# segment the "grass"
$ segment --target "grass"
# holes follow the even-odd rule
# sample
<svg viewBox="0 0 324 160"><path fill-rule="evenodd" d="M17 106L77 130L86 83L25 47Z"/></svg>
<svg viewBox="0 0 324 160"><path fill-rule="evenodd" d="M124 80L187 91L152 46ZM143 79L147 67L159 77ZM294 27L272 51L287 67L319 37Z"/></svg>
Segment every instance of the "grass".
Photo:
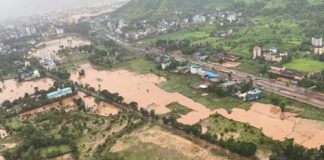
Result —
<svg viewBox="0 0 324 160"><path fill-rule="evenodd" d="M17 117L12 117L14 118L7 119L5 125L5 126L9 127L10 130L16 130L24 126L24 125L23 123L19 121Z"/></svg>
<svg viewBox="0 0 324 160"><path fill-rule="evenodd" d="M232 134L237 134L240 141L251 142L256 143L254 144L258 145L258 149L262 150L263 151L270 151L272 146L272 142L271 138L264 136L260 129L258 129L247 124L242 123L227 119L221 116L222 115L215 114L207 119L208 123L208 127L207 133L209 133L212 135L217 135L217 138L222 138L220 137L227 138L236 138L233 136L234 137L228 136Z"/></svg>
<svg viewBox="0 0 324 160"><path fill-rule="evenodd" d="M322 109L306 104L302 103L292 100L281 97L282 99L286 99L287 104L287 108L286 111L288 112L297 113L299 117L307 119L317 120L322 121L324 121L324 109ZM260 103L271 104L271 102L269 98L267 97L270 97L270 93L265 91L265 97L259 100Z"/></svg>
<svg viewBox="0 0 324 160"><path fill-rule="evenodd" d="M185 115L192 111L194 111L190 109L185 106L182 105L176 102L175 102L168 104L166 107L170 109L171 111L171 112L166 114L166 116L171 116L179 118L182 116L180 115Z"/></svg>
<svg viewBox="0 0 324 160"><path fill-rule="evenodd" d="M77 66L88 62L88 55L84 54L86 53L75 52L75 53L70 54L66 56L65 57L61 63L60 66L61 67L65 69L70 70L76 69L79 67Z"/></svg>
<svg viewBox="0 0 324 160"><path fill-rule="evenodd" d="M324 62L322 62L308 58L303 58L299 59L296 59L291 62L284 65L284 66L288 68L297 70L307 72L313 73L314 72L319 72L323 70L324 68Z"/></svg>
<svg viewBox="0 0 324 160"><path fill-rule="evenodd" d="M51 146L39 149L40 153L43 157L53 157L67 153L71 152L71 149L69 145L60 145L56 146Z"/></svg>
<svg viewBox="0 0 324 160"><path fill-rule="evenodd" d="M168 108L173 112L176 112L174 113L185 115L192 111L192 110L176 102L175 102L173 103L172 103L166 106Z"/></svg>
<svg viewBox="0 0 324 160"><path fill-rule="evenodd" d="M136 72L143 74L145 74L150 73L152 69L155 69L157 65L155 64L151 61L149 61L144 58L137 58L137 59L124 62L119 63L113 66L113 68L121 68Z"/></svg>
<svg viewBox="0 0 324 160"><path fill-rule="evenodd" d="M131 147L124 151L119 152L116 154L120 157L123 157L123 159L132 160L145 160L143 159L152 160L162 159L165 160L175 160L173 159L182 160L186 160L187 158L182 154L173 149L169 149L168 147L163 147L150 143L136 142L136 144L131 145ZM109 157L109 154L105 156Z"/></svg>

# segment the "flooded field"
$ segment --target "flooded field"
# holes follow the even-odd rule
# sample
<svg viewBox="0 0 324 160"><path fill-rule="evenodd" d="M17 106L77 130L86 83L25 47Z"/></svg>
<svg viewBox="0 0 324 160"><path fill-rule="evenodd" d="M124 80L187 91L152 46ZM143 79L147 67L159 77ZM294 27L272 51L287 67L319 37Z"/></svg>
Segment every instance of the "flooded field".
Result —
<svg viewBox="0 0 324 160"><path fill-rule="evenodd" d="M13 79L7 80L2 83L1 81L0 84L0 103L4 102L6 100L10 100L10 101L20 98L18 97L22 97L26 94L24 93L33 94L35 91L35 87L36 87L40 90L47 90L52 86L54 82L52 79L48 78L43 78L37 80L22 82L17 82L17 81Z"/></svg>
<svg viewBox="0 0 324 160"><path fill-rule="evenodd" d="M253 103L253 104L250 110L246 111L242 109L233 109L230 114L223 110L217 110L217 112L226 118L241 122L250 124L250 125L261 129L266 136L271 137L276 140L283 140L286 138L294 138L295 142L304 146L308 148L317 148L324 143L324 122L299 118L295 114L289 113L281 113L279 108L275 106L266 104L257 103Z"/></svg>
<svg viewBox="0 0 324 160"><path fill-rule="evenodd" d="M43 58L43 59L47 58L51 58L55 60L60 60L63 58L61 54L60 56L57 52L63 48L71 48L80 46L85 45L90 45L91 43L90 41L79 37L73 36L66 36L68 37L64 37L56 39L46 41L39 44L35 46L35 47L29 54L30 56L38 58Z"/></svg>
<svg viewBox="0 0 324 160"><path fill-rule="evenodd" d="M78 95L79 97L83 98L84 101L87 108L88 109L89 109L91 113L103 116L115 115L118 114L119 110L119 109L112 105L107 103L101 102L99 104L95 102L95 98L90 96L88 96L84 93L83 92L79 92Z"/></svg>
<svg viewBox="0 0 324 160"><path fill-rule="evenodd" d="M107 103L102 102L98 104L95 102L95 98L90 96L88 96L84 93L82 92L78 92L78 94L67 98L59 102L52 103L48 105L43 106L20 114L19 116L23 119L28 117L37 115L37 113L39 113L53 109L58 109L65 108L66 110L67 111L72 110L77 108L76 103L75 105L74 99L81 98L82 98L85 104L87 109L89 109L91 113L103 116L107 116L114 115L118 114L119 109L114 106Z"/></svg>
<svg viewBox="0 0 324 160"><path fill-rule="evenodd" d="M52 109L59 109L64 108L71 109L75 108L75 104L73 100L75 98L77 98L77 96L74 96L66 98L65 99L59 102L55 102L48 105L43 106L35 109L31 110L30 111L19 114L19 117L22 119L34 116L41 112L48 111Z"/></svg>
<svg viewBox="0 0 324 160"><path fill-rule="evenodd" d="M133 101L138 103L140 108L141 107L145 108L149 110L154 109L157 114L164 114L170 112L170 111L166 106L171 103L176 102L184 106L194 110L186 115L182 115L178 121L187 124L193 124L198 122L202 119L209 117L213 112L206 107L178 93L170 93L160 88L158 85L166 81L163 77L159 77L153 74L140 75L126 70L102 71L98 71L93 68L88 64L81 66L85 71L85 76L79 77L78 72L72 73L71 80L72 80L81 84L88 84L91 86L101 90L106 89L111 92L119 93L128 103Z"/></svg>
<svg viewBox="0 0 324 160"><path fill-rule="evenodd" d="M124 152L129 153L126 151L132 152L134 149L136 153L141 152L145 153L144 149L137 151L136 149L138 145L143 145L148 146L147 149L150 150L155 150L157 151L152 151L151 156L155 154L163 159L192 159L215 160L223 160L227 159L222 157L213 155L209 150L201 147L195 144L188 140L168 132L160 128L155 126L156 127L144 127L134 132L129 135L125 136L114 145L111 149L112 152ZM153 159L154 157L150 157ZM133 155L136 156L136 154Z"/></svg>

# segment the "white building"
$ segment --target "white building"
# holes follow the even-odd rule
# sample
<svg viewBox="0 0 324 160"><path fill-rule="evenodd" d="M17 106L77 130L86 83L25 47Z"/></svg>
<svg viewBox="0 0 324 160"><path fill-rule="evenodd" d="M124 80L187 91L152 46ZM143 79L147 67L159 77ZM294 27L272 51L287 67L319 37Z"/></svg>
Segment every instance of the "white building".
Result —
<svg viewBox="0 0 324 160"><path fill-rule="evenodd" d="M198 74L202 69L200 65L196 64L192 64L191 67L190 71L192 75L193 74Z"/></svg>
<svg viewBox="0 0 324 160"><path fill-rule="evenodd" d="M253 51L253 59L255 59L262 56L262 48L258 46L254 46Z"/></svg>
<svg viewBox="0 0 324 160"><path fill-rule="evenodd" d="M57 35L64 34L64 29L62 28L58 28L57 27L56 32Z"/></svg>
<svg viewBox="0 0 324 160"><path fill-rule="evenodd" d="M315 47L322 47L323 45L323 39L321 38L316 38L312 37L312 45Z"/></svg>
<svg viewBox="0 0 324 160"><path fill-rule="evenodd" d="M199 15L195 15L193 18L193 22L196 23L204 23L206 21L206 17L204 16Z"/></svg>

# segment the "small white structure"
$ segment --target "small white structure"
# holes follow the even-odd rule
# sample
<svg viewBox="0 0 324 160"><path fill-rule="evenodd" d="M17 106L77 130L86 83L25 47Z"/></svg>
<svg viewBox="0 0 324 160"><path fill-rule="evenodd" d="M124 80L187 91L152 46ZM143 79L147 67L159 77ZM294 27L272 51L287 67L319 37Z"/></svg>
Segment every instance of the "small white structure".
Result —
<svg viewBox="0 0 324 160"><path fill-rule="evenodd" d="M193 22L196 23L204 23L206 21L206 17L204 16L199 15L195 15L193 18Z"/></svg>
<svg viewBox="0 0 324 160"><path fill-rule="evenodd" d="M33 78L39 78L40 76L40 74L38 70L34 70L33 74Z"/></svg>
<svg viewBox="0 0 324 160"><path fill-rule="evenodd" d="M192 64L191 67L190 71L192 75L193 74L198 74L199 72L200 70L201 72L201 66L197 64Z"/></svg>

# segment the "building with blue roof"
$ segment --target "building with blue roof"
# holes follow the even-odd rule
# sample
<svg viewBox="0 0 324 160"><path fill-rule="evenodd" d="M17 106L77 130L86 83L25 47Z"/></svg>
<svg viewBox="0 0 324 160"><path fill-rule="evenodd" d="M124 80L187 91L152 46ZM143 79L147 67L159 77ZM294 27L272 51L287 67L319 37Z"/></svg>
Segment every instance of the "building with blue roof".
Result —
<svg viewBox="0 0 324 160"><path fill-rule="evenodd" d="M205 78L206 78L211 81L213 82L217 82L218 80L219 75L215 72L207 70L206 71L204 77Z"/></svg>
<svg viewBox="0 0 324 160"><path fill-rule="evenodd" d="M66 87L68 88L59 89L61 88L57 89L57 91L51 92L47 94L47 97L50 99L58 98L63 96L68 95L72 93L72 88L70 87Z"/></svg>

